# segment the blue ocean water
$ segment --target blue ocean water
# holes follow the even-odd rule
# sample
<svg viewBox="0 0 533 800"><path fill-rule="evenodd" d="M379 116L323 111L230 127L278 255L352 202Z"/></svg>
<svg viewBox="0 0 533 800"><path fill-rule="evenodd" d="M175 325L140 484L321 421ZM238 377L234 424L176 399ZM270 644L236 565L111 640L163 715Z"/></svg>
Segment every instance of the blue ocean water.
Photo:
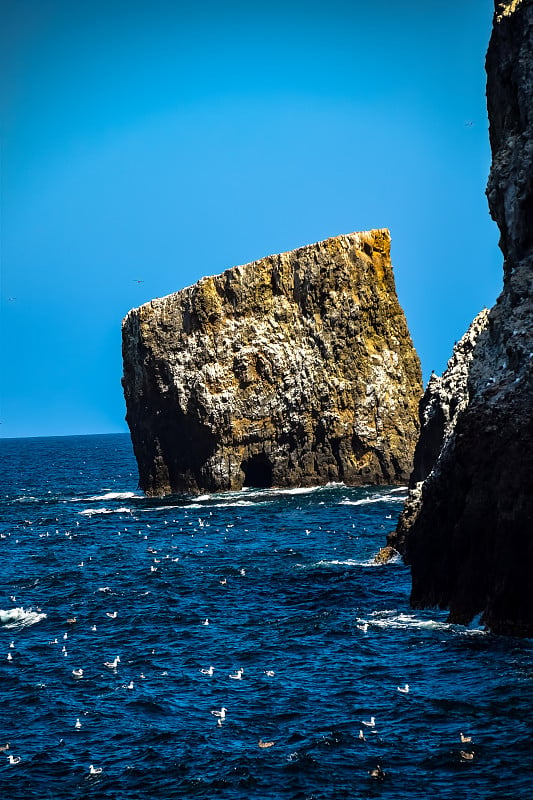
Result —
<svg viewBox="0 0 533 800"><path fill-rule="evenodd" d="M355 800L359 798L522 799L533 797L533 746L531 736L533 685L533 643L448 624L442 612L413 612L409 607L409 572L400 562L375 567L372 559L400 512L405 491L399 487L351 488L339 484L310 490L253 490L192 498L145 499L137 489L136 467L127 435L1 440L0 607L0 747L10 746L0 754L0 797L19 800L219 798L223 800ZM369 774L379 763L386 774L382 781ZM211 713L226 708L224 720ZM461 732L473 741L461 743Z"/></svg>

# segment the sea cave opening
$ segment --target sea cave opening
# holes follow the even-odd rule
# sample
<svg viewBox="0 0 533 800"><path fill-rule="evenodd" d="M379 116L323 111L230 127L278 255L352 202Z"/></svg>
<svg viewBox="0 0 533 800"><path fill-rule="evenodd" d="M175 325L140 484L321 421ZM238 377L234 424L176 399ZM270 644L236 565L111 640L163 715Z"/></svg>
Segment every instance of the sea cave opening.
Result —
<svg viewBox="0 0 533 800"><path fill-rule="evenodd" d="M241 468L245 476L243 487L260 488L269 488L272 486L273 474L273 470L271 462L264 452L253 456L241 463Z"/></svg>

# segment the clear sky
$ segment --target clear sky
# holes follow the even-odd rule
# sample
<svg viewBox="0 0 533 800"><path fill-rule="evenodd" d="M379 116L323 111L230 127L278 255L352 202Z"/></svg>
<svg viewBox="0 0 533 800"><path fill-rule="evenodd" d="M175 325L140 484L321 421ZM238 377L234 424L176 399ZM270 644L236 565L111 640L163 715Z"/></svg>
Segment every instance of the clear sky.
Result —
<svg viewBox="0 0 533 800"><path fill-rule="evenodd" d="M2 97L1 347L2 386L0 436L26 436L127 431L121 384L121 320L129 309L236 265L342 233L388 226L398 292L427 379L432 369L443 371L453 346L481 307L493 304L502 284L497 228L490 218L484 193L490 161L486 116L484 58L491 30L492 0L283 0L181 2L176 0L1 0L0 7Z"/></svg>

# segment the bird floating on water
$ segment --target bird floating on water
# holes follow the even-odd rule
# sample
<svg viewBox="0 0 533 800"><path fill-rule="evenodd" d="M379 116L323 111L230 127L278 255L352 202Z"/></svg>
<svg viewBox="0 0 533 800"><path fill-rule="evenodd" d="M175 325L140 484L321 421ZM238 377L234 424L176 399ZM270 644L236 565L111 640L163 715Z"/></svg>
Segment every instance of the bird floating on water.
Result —
<svg viewBox="0 0 533 800"><path fill-rule="evenodd" d="M243 668L239 668L233 674L229 674L229 676L228 677L233 679L240 680L242 679L242 675L244 671Z"/></svg>
<svg viewBox="0 0 533 800"><path fill-rule="evenodd" d="M211 666L208 668L204 668L200 669L200 672L203 674L207 675L212 676L214 672L214 668L215 667Z"/></svg>
<svg viewBox="0 0 533 800"><path fill-rule="evenodd" d="M0 746L0 752L4 752L9 749L9 743L5 743L7 744L5 745Z"/></svg>
<svg viewBox="0 0 533 800"><path fill-rule="evenodd" d="M364 622L363 624L357 625L357 628L363 632L365 632L365 634L368 630L368 622Z"/></svg>
<svg viewBox="0 0 533 800"><path fill-rule="evenodd" d="M207 618L205 618L202 622L201 624L205 626L209 625L209 619Z"/></svg>
<svg viewBox="0 0 533 800"><path fill-rule="evenodd" d="M91 764L89 768L89 774L94 775L101 774L102 772L102 768L96 768Z"/></svg>
<svg viewBox="0 0 533 800"><path fill-rule="evenodd" d="M219 710L212 710L211 713L222 721L225 719L227 708L223 707Z"/></svg>
<svg viewBox="0 0 533 800"><path fill-rule="evenodd" d="M271 747L276 743L273 741L264 741L260 738L258 742L258 746L261 748L267 748Z"/></svg>
<svg viewBox="0 0 533 800"><path fill-rule="evenodd" d="M77 718L76 721L75 725L75 729L81 729L82 725L79 718Z"/></svg>
<svg viewBox="0 0 533 800"><path fill-rule="evenodd" d="M375 717L371 715L370 720L366 721L367 720L362 720L362 724L368 727L372 727L371 728L375 727Z"/></svg>
<svg viewBox="0 0 533 800"><path fill-rule="evenodd" d="M266 675L269 677L273 677L275 675L275 671L273 670L265 670L264 673Z"/></svg>
<svg viewBox="0 0 533 800"><path fill-rule="evenodd" d="M106 612L106 614L109 618L114 619L117 617L118 613L119 612L116 611L112 612Z"/></svg>
<svg viewBox="0 0 533 800"><path fill-rule="evenodd" d="M72 672L73 677L74 677L77 679L79 679L83 677L83 669L81 668L77 669L73 669Z"/></svg>
<svg viewBox="0 0 533 800"><path fill-rule="evenodd" d="M461 750L460 752L460 756L462 760L473 760L474 756L474 753L472 752L465 751Z"/></svg>
<svg viewBox="0 0 533 800"><path fill-rule="evenodd" d="M110 669L116 669L120 661L120 657L116 656L114 660L111 662L105 662L105 666Z"/></svg>
<svg viewBox="0 0 533 800"><path fill-rule="evenodd" d="M386 774L382 767L378 764L375 768L369 771L369 775L373 778L377 780L384 780Z"/></svg>
<svg viewBox="0 0 533 800"><path fill-rule="evenodd" d="M461 731L460 734L460 739L461 743L471 743L472 741L472 737L470 736L464 735Z"/></svg>
<svg viewBox="0 0 533 800"><path fill-rule="evenodd" d="M406 683L403 687L398 686L397 688L398 692L406 694L409 692L409 684Z"/></svg>
<svg viewBox="0 0 533 800"><path fill-rule="evenodd" d="M12 657L11 653L8 652L7 656L7 660L10 661L12 661Z"/></svg>
<svg viewBox="0 0 533 800"><path fill-rule="evenodd" d="M366 741L366 739L364 735L364 733L362 729L361 728L359 732L358 739L361 740Z"/></svg>
<svg viewBox="0 0 533 800"><path fill-rule="evenodd" d="M17 756L12 756L14 755L10 754L6 757L8 757L9 764L14 765L19 763L21 759Z"/></svg>

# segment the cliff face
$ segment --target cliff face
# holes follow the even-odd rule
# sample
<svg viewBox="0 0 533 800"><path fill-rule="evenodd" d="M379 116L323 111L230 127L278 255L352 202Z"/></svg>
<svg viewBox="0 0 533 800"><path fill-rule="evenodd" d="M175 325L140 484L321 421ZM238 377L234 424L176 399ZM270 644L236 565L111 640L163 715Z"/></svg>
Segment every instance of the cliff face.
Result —
<svg viewBox="0 0 533 800"><path fill-rule="evenodd" d="M188 288L130 311L123 323L124 388L128 420L142 488L148 495L240 489L244 486L306 486L341 480L350 484L404 482L408 478L418 431L417 406L421 391L420 368L396 294L390 258L390 235L385 229L341 236L231 269L218 276L205 278Z"/></svg>
<svg viewBox="0 0 533 800"><path fill-rule="evenodd" d="M481 612L484 624L494 632L533 636L533 584L531 565L533 554L533 80L533 0L515 0L497 4L486 64L492 164L487 191L491 214L501 230L500 246L504 256L504 288L497 302L487 315L480 315L458 346L445 375L430 382L421 406L422 431L416 454L410 494L396 533L390 541L401 549L412 570L412 603L415 607L436 606L450 609L450 620L466 624Z"/></svg>

